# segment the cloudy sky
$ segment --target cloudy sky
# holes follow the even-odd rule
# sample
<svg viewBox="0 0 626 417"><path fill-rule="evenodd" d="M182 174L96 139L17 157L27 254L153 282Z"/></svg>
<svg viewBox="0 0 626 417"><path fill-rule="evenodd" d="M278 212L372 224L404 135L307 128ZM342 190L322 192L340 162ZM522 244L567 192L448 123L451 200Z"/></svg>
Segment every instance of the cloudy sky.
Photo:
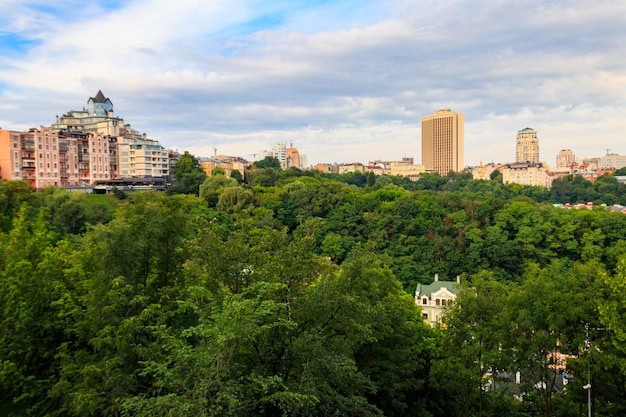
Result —
<svg viewBox="0 0 626 417"><path fill-rule="evenodd" d="M308 163L395 160L407 156L421 162L421 118L444 106L465 115L465 164L514 161L516 132L529 126L538 131L542 159L553 166L557 151L568 147L579 157L601 156L608 151L626 155L626 1L552 0L177 0L1 0L0 5L0 128L19 130L55 123L55 116L84 106L100 90L114 102L115 114L166 147L189 151L198 156L212 156L214 145L220 154L251 156L281 140L308 155Z"/></svg>

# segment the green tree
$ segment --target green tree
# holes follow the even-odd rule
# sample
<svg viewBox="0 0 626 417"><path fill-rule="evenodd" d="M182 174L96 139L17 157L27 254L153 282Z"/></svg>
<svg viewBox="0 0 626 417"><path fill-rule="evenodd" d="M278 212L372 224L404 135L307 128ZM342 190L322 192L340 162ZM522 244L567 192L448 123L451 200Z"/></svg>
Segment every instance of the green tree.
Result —
<svg viewBox="0 0 626 417"><path fill-rule="evenodd" d="M211 172L211 176L221 175L224 176L226 175L225 169L219 166L215 166Z"/></svg>
<svg viewBox="0 0 626 417"><path fill-rule="evenodd" d="M198 159L187 151L185 151L173 168L176 179L175 184L169 187L168 188L168 194L186 194L199 195L199 186L203 183L207 176L201 167Z"/></svg>
<svg viewBox="0 0 626 417"><path fill-rule="evenodd" d="M280 170L281 166L280 162L277 158L270 156L266 156L265 158L259 161L255 161L252 167L261 169L268 168L272 168Z"/></svg>
<svg viewBox="0 0 626 417"><path fill-rule="evenodd" d="M502 348L502 337L504 333L504 323L501 313L511 292L510 287L495 280L493 274L484 271L471 277L470 283L464 282L454 302L444 314L441 326L442 330L439 335L444 356L433 365L431 379L436 390L440 390L440 406L446 415L480 416L493 415L497 406L502 406L497 393L503 390L508 382L499 376L511 370ZM484 390L488 385L491 389L489 394ZM456 401L448 401L453 397Z"/></svg>
<svg viewBox="0 0 626 417"><path fill-rule="evenodd" d="M77 264L69 273L78 290L63 300L59 315L70 321L65 329L69 341L58 349L59 377L51 392L51 397L63 402L62 412L74 415L100 415L118 413L121 399L141 392L145 393L156 388L151 379L141 374L141 362L155 353L153 332L161 326L187 320L189 316L173 315L171 311L177 302L177 293L183 285L182 274L185 258L184 243L190 236L190 221L201 200L190 196L169 196L151 192L133 194L127 203L120 205L113 220L109 224L96 226L85 234L82 242L82 250L76 260Z"/></svg>
<svg viewBox="0 0 626 417"><path fill-rule="evenodd" d="M57 369L55 357L57 349L63 340L65 323L53 303L66 295L65 271L69 264L71 246L65 241L56 246L55 233L50 230L42 213L33 221L29 221L25 215L26 207L22 207L10 233L0 236L0 250L2 254L0 261L0 409L13 403L20 407L24 415L50 415L58 408L59 402L47 396L54 383Z"/></svg>
<svg viewBox="0 0 626 417"><path fill-rule="evenodd" d="M205 200L206 200L210 207L214 207L217 205L220 194L226 189L232 187L237 187L237 181L232 178L228 178L223 175L214 175L216 176L207 177L199 187L199 196Z"/></svg>
<svg viewBox="0 0 626 417"><path fill-rule="evenodd" d="M8 231L11 227L13 218L15 217L24 203L32 203L35 199L32 188L24 181L12 181L0 179L0 231Z"/></svg>
<svg viewBox="0 0 626 417"><path fill-rule="evenodd" d="M253 206L254 198L252 191L236 186L225 188L223 192L219 195L217 205L218 209L232 214L240 212Z"/></svg>
<svg viewBox="0 0 626 417"><path fill-rule="evenodd" d="M242 174L239 170L233 169L230 174L230 178L231 178L235 179L238 183L242 183L244 179Z"/></svg>

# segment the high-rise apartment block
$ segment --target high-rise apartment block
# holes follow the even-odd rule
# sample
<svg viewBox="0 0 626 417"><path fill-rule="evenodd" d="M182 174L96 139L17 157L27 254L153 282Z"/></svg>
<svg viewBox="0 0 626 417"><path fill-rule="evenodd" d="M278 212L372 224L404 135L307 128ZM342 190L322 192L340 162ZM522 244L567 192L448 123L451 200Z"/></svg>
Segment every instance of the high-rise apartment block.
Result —
<svg viewBox="0 0 626 417"><path fill-rule="evenodd" d="M0 129L0 177L6 179L17 179L26 180L33 188L43 188L49 186L73 186L120 178L155 177L167 177L169 173L169 165L168 152L156 141L147 138L145 134L140 134L119 118L114 115L112 102L99 91L97 95L88 99L87 109L71 110L59 118L49 127L32 128L27 132L7 131Z"/></svg>
<svg viewBox="0 0 626 417"><path fill-rule="evenodd" d="M445 175L450 171L461 172L464 167L464 117L462 113L456 113L448 109L441 108L432 115L422 118L422 162L427 172L436 172L441 175Z"/></svg>
<svg viewBox="0 0 626 417"><path fill-rule="evenodd" d="M287 157L286 150L287 150L285 142L278 142L271 148L272 156L275 158L280 162L282 168L286 168L287 166Z"/></svg>
<svg viewBox="0 0 626 417"><path fill-rule="evenodd" d="M539 147L537 133L534 129L528 127L518 131L516 142L516 163L522 163L526 162L533 163L539 163Z"/></svg>
<svg viewBox="0 0 626 417"><path fill-rule="evenodd" d="M564 150L560 150L556 158L556 167L559 168L563 168L568 167L576 161L575 159L575 155L573 154L572 150L568 149L562 149Z"/></svg>
<svg viewBox="0 0 626 417"><path fill-rule="evenodd" d="M294 146L290 146L290 147L286 149L286 168L290 168L293 167L298 168L302 168L300 159L300 155L298 149L293 147Z"/></svg>

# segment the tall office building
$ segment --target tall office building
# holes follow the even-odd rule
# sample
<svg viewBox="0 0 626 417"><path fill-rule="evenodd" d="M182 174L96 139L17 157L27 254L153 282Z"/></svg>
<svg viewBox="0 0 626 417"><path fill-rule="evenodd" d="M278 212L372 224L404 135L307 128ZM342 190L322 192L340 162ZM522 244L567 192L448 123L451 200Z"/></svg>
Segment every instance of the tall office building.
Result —
<svg viewBox="0 0 626 417"><path fill-rule="evenodd" d="M527 162L532 163L539 163L539 148L537 134L535 130L528 127L518 131L516 142L516 162L519 163Z"/></svg>
<svg viewBox="0 0 626 417"><path fill-rule="evenodd" d="M461 172L464 168L464 114L452 112L450 109L441 108L432 115L422 118L422 163L427 172L436 172L441 175L445 175L450 171Z"/></svg>

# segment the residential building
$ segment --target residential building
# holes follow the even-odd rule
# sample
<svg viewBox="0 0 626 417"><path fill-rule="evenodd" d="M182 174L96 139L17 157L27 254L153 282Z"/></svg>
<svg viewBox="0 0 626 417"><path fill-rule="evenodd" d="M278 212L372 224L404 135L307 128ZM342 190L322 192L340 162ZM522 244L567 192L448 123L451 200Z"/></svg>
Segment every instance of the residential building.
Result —
<svg viewBox="0 0 626 417"><path fill-rule="evenodd" d="M89 157L88 153L83 157L79 154L81 150L88 152L88 142L85 145L86 139L86 134L82 132L75 132L63 131L57 133L59 142L59 170L62 187L68 187L80 185L81 184L79 165L83 165L83 159L89 162Z"/></svg>
<svg viewBox="0 0 626 417"><path fill-rule="evenodd" d="M110 99L105 97L99 90L95 97L89 97L87 105L87 109L78 110L71 110L57 119L56 123L52 124L52 130L56 132L61 131L74 131L91 132L95 131L106 136L119 137L124 126L124 121L114 115L113 105Z"/></svg>
<svg viewBox="0 0 626 417"><path fill-rule="evenodd" d="M365 172L373 172L378 175L384 174L394 176L402 176L414 180L419 179L420 175L425 172L425 167L422 165L418 165L414 164L414 159L410 157L403 157L401 161L384 161L378 160L369 162L368 166L365 167Z"/></svg>
<svg viewBox="0 0 626 417"><path fill-rule="evenodd" d="M288 148L287 148L285 153L286 155L286 168L289 168L294 167L300 169L302 169L302 167L300 159L300 154L298 150L292 146Z"/></svg>
<svg viewBox="0 0 626 417"><path fill-rule="evenodd" d="M610 153L605 155L600 158L600 169L620 169L626 166L626 155L621 155L614 153Z"/></svg>
<svg viewBox="0 0 626 417"><path fill-rule="evenodd" d="M278 142L271 148L272 156L275 157L280 163L282 168L285 169L287 166L286 144L283 142Z"/></svg>
<svg viewBox="0 0 626 417"><path fill-rule="evenodd" d="M459 172L463 170L464 166L464 115L461 113L456 113L448 109L441 108L432 115L422 118L422 162L427 172L434 172L444 175L451 171Z"/></svg>
<svg viewBox="0 0 626 417"><path fill-rule="evenodd" d="M441 320L446 308L453 303L460 289L460 277L457 276L456 281L440 281L438 274L435 274L434 281L430 284L418 284L415 293L415 303L422 308L422 313L424 320L432 326L437 325Z"/></svg>
<svg viewBox="0 0 626 417"><path fill-rule="evenodd" d="M37 162L35 148L35 138L31 136L26 136L22 132L6 130L0 128L0 178L8 180L24 180L32 187L36 187L36 176Z"/></svg>
<svg viewBox="0 0 626 417"><path fill-rule="evenodd" d="M515 183L530 186L543 186L548 187L550 182L547 174L548 170L548 167L541 163L531 163L526 162L520 163L507 164L502 167L502 177L503 183Z"/></svg>
<svg viewBox="0 0 626 417"><path fill-rule="evenodd" d="M408 162L400 161L394 161L390 163L390 167L388 175L395 176L399 176L406 177L415 181L419 179L420 175L425 172L425 167L422 165L416 165Z"/></svg>
<svg viewBox="0 0 626 417"><path fill-rule="evenodd" d="M340 164L336 167L338 168L337 173L339 174L343 174L351 172L364 172L364 167L362 163L354 162L356 163L352 163Z"/></svg>
<svg viewBox="0 0 626 417"><path fill-rule="evenodd" d="M212 176L214 168L219 167L223 169L226 177L230 177L232 172L235 170L239 171L242 176L244 175L246 166L249 165L249 162L239 157L235 157L223 155L217 155L212 158L202 158L199 164L208 177Z"/></svg>
<svg viewBox="0 0 626 417"><path fill-rule="evenodd" d="M68 165L67 161L71 158L76 158L76 146L67 146L67 142L49 127L40 126L40 129L32 128L28 132L8 131L0 129L0 175L3 179L14 180L24 180L32 187L38 189L53 186L60 186L69 183L78 183L78 173Z"/></svg>
<svg viewBox="0 0 626 417"><path fill-rule="evenodd" d="M540 163L539 154L539 147L537 133L534 129L528 127L518 131L516 141L516 163Z"/></svg>
<svg viewBox="0 0 626 417"><path fill-rule="evenodd" d="M556 168L570 168L572 164L576 162L576 158L571 149L564 149L560 150L556 158Z"/></svg>
<svg viewBox="0 0 626 417"><path fill-rule="evenodd" d="M307 155L303 153L299 153L300 163L300 168L304 170L310 168L308 161Z"/></svg>
<svg viewBox="0 0 626 417"><path fill-rule="evenodd" d="M337 171L336 166L331 164L325 163L319 163L313 166L314 169L319 172L329 174Z"/></svg>
<svg viewBox="0 0 626 417"><path fill-rule="evenodd" d="M87 104L87 109L69 111L56 120L50 130L72 143L76 140L78 156L74 162L78 165L78 176L81 183L92 184L96 181L100 181L119 178L169 177L170 165L168 151L161 146L158 141L147 138L146 134L132 129L130 124L125 124L124 120L114 115L114 109L112 101L99 91L95 97L89 97Z"/></svg>
<svg viewBox="0 0 626 417"><path fill-rule="evenodd" d="M117 144L119 156L119 170L121 178L132 178L136 177L145 178L156 177L167 178L169 174L168 150L164 149L157 141L146 139L129 139L121 137Z"/></svg>

